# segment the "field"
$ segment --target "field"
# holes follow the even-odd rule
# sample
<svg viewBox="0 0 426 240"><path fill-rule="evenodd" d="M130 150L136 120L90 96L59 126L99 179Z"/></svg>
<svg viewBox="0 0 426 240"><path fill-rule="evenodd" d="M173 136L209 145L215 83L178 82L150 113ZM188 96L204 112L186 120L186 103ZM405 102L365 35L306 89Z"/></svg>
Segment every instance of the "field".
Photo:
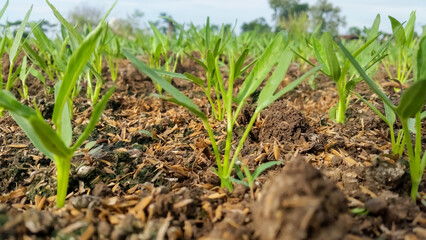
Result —
<svg viewBox="0 0 426 240"><path fill-rule="evenodd" d="M266 34L251 32L236 36L228 27L212 28L208 19L204 27L174 25L177 31L169 35L151 25L152 35L129 38L103 22L80 33L51 5L52 10L64 27L61 36L50 40L36 23L29 23L31 35L24 37L26 18L13 37L3 32L0 47L1 58L0 121L0 239L303 239L426 239L426 196L423 172L426 164L426 60L426 35L414 36L415 13L405 25L391 18L394 31L388 39L379 35L380 15L365 35L354 40L340 39L326 32L297 36L283 32Z"/></svg>

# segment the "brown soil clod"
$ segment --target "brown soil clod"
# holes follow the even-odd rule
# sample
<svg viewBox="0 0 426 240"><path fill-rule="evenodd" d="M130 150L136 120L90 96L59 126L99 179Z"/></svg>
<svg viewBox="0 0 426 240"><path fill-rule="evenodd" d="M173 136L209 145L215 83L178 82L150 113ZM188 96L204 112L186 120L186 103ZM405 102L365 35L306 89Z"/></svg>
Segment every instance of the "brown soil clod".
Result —
<svg viewBox="0 0 426 240"><path fill-rule="evenodd" d="M253 206L253 218L255 229L255 235L263 240L276 239L342 239L351 228L351 217L347 214L348 208L344 194L331 182L324 179L321 173L302 158L297 158L287 163L282 172L265 184L260 198Z"/></svg>

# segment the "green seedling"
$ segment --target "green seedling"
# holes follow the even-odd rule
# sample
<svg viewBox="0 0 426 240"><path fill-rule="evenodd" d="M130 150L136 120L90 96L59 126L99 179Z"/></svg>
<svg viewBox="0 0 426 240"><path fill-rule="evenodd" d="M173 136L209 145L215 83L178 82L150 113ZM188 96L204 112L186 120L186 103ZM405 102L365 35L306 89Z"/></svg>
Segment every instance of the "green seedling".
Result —
<svg viewBox="0 0 426 240"><path fill-rule="evenodd" d="M179 36L177 39L173 36L168 36L160 32L154 24L150 23L150 26L154 36L151 36L149 44L145 46L144 50L148 53L149 59L149 66L152 68L169 72L175 72L179 58L183 52L183 36L184 32L183 27L179 25L171 19L168 18L168 20L174 22L175 26L179 26L180 32ZM154 82L159 94L163 93L162 92L162 87ZM172 78L165 78L171 83Z"/></svg>
<svg viewBox="0 0 426 240"><path fill-rule="evenodd" d="M14 83L17 76L14 75L13 69L15 61L20 52L21 46L21 41L23 37L24 31L28 21L30 15L32 10L32 6L31 6L23 20L14 37L13 43L10 50L9 55L10 68L9 69L9 74L6 85L6 90L10 90L12 87ZM2 82L0 85L1 86Z"/></svg>
<svg viewBox="0 0 426 240"><path fill-rule="evenodd" d="M105 47L105 53L104 57L107 63L111 76L113 83L115 83L117 79L118 75L119 62L121 53L121 49L119 41L117 38L112 38Z"/></svg>
<svg viewBox="0 0 426 240"><path fill-rule="evenodd" d="M85 69L86 76L87 90L87 96L91 99L92 103L96 103L99 97L100 91L102 87L105 82L102 76L102 67L104 47L107 44L106 37L108 33L108 28L103 28L103 32L97 46L94 51L93 54L89 60L89 64L87 64L87 69ZM69 36L64 38L70 38L71 49L73 50L77 48L81 43L83 39L84 34L78 32L75 27L70 24L56 9L48 0L46 0L56 17L62 25L67 31ZM107 20L106 19L119 0L116 0L101 20L100 22L103 23ZM78 95L79 87L73 89L73 96ZM92 80L93 76L96 80L96 84L93 88ZM66 36L65 29L61 35ZM90 26L85 30L90 31ZM77 83L80 84L80 81Z"/></svg>
<svg viewBox="0 0 426 240"><path fill-rule="evenodd" d="M123 54L133 63L138 70L144 73L157 83L172 96L160 96L160 97L178 104L188 109L202 121L210 139L217 163L217 168L215 171L221 181L221 187L225 187L232 191L232 187L231 174L239 154L248 135L260 112L282 96L293 89L305 79L309 76L317 71L321 67L316 67L311 70L282 89L276 92L284 77L290 64L293 55L287 46L289 44L285 33L279 33L253 67L238 92L236 97L233 96L234 90L234 81L240 74L243 68L244 54L235 61L231 56L229 59L230 68L227 87L224 84L217 61L214 67L216 76L218 80L218 88L224 100L224 105L226 120L226 126L227 132L225 149L223 155L219 152L216 139L206 114L200 110L198 106L185 95L160 76L161 73L150 68L128 51L123 49ZM272 74L266 81L265 86L260 92L257 102L257 107L239 142L235 150L232 145L232 138L234 127L236 120L249 96L256 91L275 66L275 69Z"/></svg>
<svg viewBox="0 0 426 240"><path fill-rule="evenodd" d="M368 85L395 114L401 122L404 136L404 141L407 149L409 161L411 179L412 183L411 194L411 199L416 200L419 186L426 164L426 150L422 156L421 141L421 120L424 115L421 111L425 104L426 100L426 63L425 59L426 53L426 36L424 36L420 39L417 54L415 59L417 72L414 77L414 83L403 93L398 106L394 105L393 103L369 77L360 65L345 47L340 43L338 43L344 53ZM410 131L409 120L414 117L415 138L414 149L413 146Z"/></svg>
<svg viewBox="0 0 426 240"><path fill-rule="evenodd" d="M394 44L389 47L389 57L384 59L382 61L390 79L396 80L402 84L405 84L413 70L413 60L414 51L416 43L416 38L414 38L414 30L416 18L416 11L411 12L409 20L404 28L400 22L393 17L389 16L391 22L394 39ZM391 70L391 66L396 66L396 75L393 74Z"/></svg>
<svg viewBox="0 0 426 240"><path fill-rule="evenodd" d="M57 207L64 207L67 192L71 159L74 153L83 143L91 133L101 116L101 114L109 98L114 91L114 87L109 90L98 103L94 106L91 118L84 131L72 146L72 130L71 119L72 107L69 100L71 99L72 91L87 62L94 52L103 29L104 25L100 24L97 29L87 36L73 53L69 61L62 79L55 86L55 102L52 121L56 128L52 128L43 118L36 104L34 102L35 110L18 102L10 92L6 90L0 91L0 106L7 110L17 123L27 135L35 147L41 152L53 161L57 169L57 194L56 203Z"/></svg>
<svg viewBox="0 0 426 240"><path fill-rule="evenodd" d="M210 104L214 118L221 121L224 120L225 114L225 97L221 95L221 84L223 85L222 79L219 79L216 71L219 71L218 65L222 63L220 61L222 56L225 55L225 49L232 36L232 31L230 31L223 25L217 35L211 27L209 18L207 18L207 23L203 30L200 34L192 24L189 32L194 40L195 47L199 52L202 57L198 59L187 53L186 55L196 61L205 71L205 80L196 77L188 73L185 74L187 78L201 87ZM249 50L244 50L240 56L244 56L240 58L244 62ZM250 67L250 63L241 74ZM243 65L245 63L243 62L237 64Z"/></svg>
<svg viewBox="0 0 426 240"><path fill-rule="evenodd" d="M316 58L318 62L323 67L321 72L331 78L336 84L339 100L336 107L331 108L329 112L330 119L337 123L345 123L346 117L345 113L348 107L351 95L351 91L361 79L356 72L356 70L352 68L349 60L347 60L341 52L337 52L336 45L330 33L326 32L319 38L313 36L312 43ZM377 15L372 27L369 32L366 42L363 42L354 46L355 50L352 51L353 56L357 58L365 71L369 69L382 59L385 55L382 54L391 40L381 46L377 47L375 42L379 36L378 31L380 23L380 15ZM309 64L314 65L310 62L305 57L305 59Z"/></svg>

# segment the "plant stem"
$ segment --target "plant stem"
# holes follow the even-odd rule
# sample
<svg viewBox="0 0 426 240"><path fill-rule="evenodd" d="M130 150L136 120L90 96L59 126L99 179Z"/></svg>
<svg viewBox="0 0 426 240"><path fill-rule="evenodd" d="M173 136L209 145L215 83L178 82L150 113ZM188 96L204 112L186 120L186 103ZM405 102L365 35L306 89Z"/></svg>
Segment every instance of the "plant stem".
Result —
<svg viewBox="0 0 426 240"><path fill-rule="evenodd" d="M58 163L57 168L57 193L56 206L59 208L64 206L67 194L69 177L69 174L71 162L71 157L67 158L63 158L57 157L55 155L55 162Z"/></svg>
<svg viewBox="0 0 426 240"><path fill-rule="evenodd" d="M408 119L401 119L402 124L404 133L404 137L406 145L409 158L410 174L412 182L411 194L411 198L415 201L416 199L420 181L419 176L419 170L420 166L419 165L420 163L416 161L413 149L410 133L408 127Z"/></svg>
<svg viewBox="0 0 426 240"><path fill-rule="evenodd" d="M14 66L13 62L10 66L9 71L9 73L6 85L6 90L10 90L12 88L13 84L13 78L12 80L13 73L12 75L13 71L13 66Z"/></svg>
<svg viewBox="0 0 426 240"><path fill-rule="evenodd" d="M93 106L96 105L97 102L99 97L100 92L102 85L103 85L101 81L97 80L94 93L91 100L92 100L92 104Z"/></svg>
<svg viewBox="0 0 426 240"><path fill-rule="evenodd" d="M251 129L256 120L258 115L259 115L260 111L254 113L240 141L239 142L238 146L233 155L232 160L229 166L228 172L226 174L226 178L229 178L231 174L232 170L237 158L238 158L239 152L240 152L247 137L248 136Z"/></svg>
<svg viewBox="0 0 426 240"><path fill-rule="evenodd" d="M215 156L218 168L218 173L221 174L222 174L223 171L222 166L220 155L216 142L213 132L207 119L202 119L203 122L206 130L207 130L212 146Z"/></svg>
<svg viewBox="0 0 426 240"><path fill-rule="evenodd" d="M394 155L396 155L398 151L397 146L395 140L394 131L393 126L389 125L390 135L391 139L392 153Z"/></svg>
<svg viewBox="0 0 426 240"><path fill-rule="evenodd" d="M336 123L344 123L346 119L345 120L346 102L346 97L347 99L346 93L342 90L343 91L339 91L339 100L338 107L336 113Z"/></svg>

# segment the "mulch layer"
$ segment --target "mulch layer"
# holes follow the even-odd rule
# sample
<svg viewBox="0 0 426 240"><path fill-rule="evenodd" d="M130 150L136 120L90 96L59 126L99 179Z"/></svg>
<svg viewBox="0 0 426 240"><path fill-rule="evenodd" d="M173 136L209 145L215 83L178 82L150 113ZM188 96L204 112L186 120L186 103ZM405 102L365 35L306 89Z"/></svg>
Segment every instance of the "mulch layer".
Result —
<svg viewBox="0 0 426 240"><path fill-rule="evenodd" d="M55 207L56 182L56 169L53 163L34 148L22 131L7 113L0 121L0 239L223 239L344 239L348 240L377 239L407 240L426 239L425 184L420 185L420 197L424 199L414 203L409 196L411 182L405 158L393 158L390 154L391 147L388 126L357 98L352 97L345 125L335 124L328 118L328 110L336 104L338 96L333 82L321 74L315 77L317 89L313 91L307 81L292 92L285 95L262 112L254 125L241 153L242 160L253 170L262 163L277 160L284 163L267 170L259 176L252 191L242 185L235 185L233 193L220 188L219 180L212 170L216 163L209 139L201 121L184 108L151 96L157 90L150 79L136 71L128 61L120 62L120 71L116 90L88 142L97 142L91 149L82 149L73 157L66 206L60 209ZM73 125L75 138L83 131L90 118L91 107L82 88L81 96L75 99ZM37 80L29 78L27 82L30 88L31 100L35 97L45 118L50 120L54 104L52 95L46 95ZM199 87L176 79L173 83L208 114L208 102ZM243 110L234 133L234 139L239 139L255 108L253 96ZM395 102L400 97L386 78L383 69L379 69L376 79ZM355 90L383 111L383 105L365 84L359 83ZM219 147L223 151L227 125L212 120ZM202 70L187 58L177 70L202 76ZM293 63L283 84L301 75L302 71ZM423 124L422 149L426 149L425 124ZM103 75L108 78L108 68Z"/></svg>

